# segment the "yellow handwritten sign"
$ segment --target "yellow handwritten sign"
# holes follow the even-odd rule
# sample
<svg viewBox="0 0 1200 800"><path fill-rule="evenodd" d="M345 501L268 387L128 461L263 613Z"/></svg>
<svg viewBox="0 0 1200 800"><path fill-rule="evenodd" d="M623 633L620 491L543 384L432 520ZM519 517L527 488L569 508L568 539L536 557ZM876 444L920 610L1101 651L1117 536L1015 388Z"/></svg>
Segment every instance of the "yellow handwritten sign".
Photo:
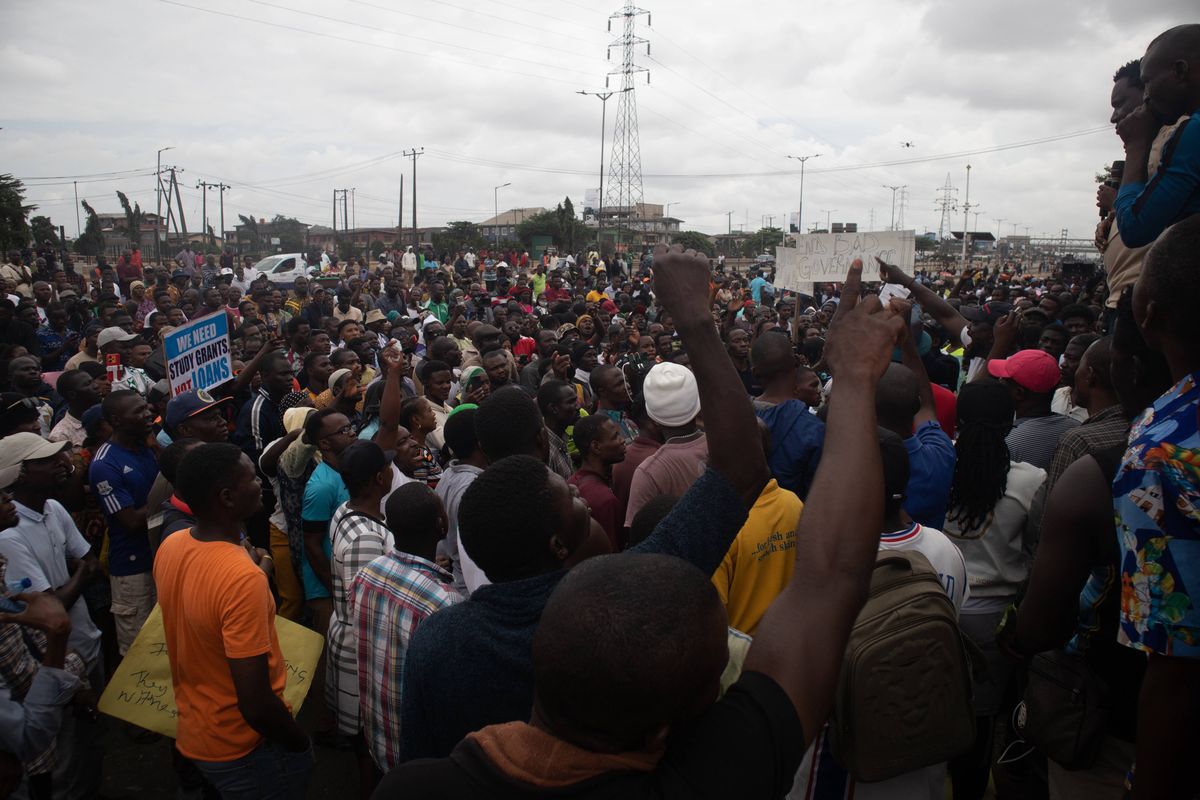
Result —
<svg viewBox="0 0 1200 800"><path fill-rule="evenodd" d="M98 705L100 711L143 728L175 738L178 713L175 701L161 610L157 604L152 611L103 694ZM320 635L277 615L275 622L281 650L286 664L287 678L284 696L294 715L298 713L311 685L311 680L325 641Z"/></svg>

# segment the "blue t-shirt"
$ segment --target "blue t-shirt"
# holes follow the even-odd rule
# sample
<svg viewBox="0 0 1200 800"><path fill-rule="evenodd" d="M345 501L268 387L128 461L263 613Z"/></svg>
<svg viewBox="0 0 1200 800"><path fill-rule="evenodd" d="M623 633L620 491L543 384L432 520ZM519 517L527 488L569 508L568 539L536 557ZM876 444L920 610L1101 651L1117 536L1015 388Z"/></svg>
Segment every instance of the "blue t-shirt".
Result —
<svg viewBox="0 0 1200 800"><path fill-rule="evenodd" d="M754 302L761 305L763 301L762 297L765 292L772 299L776 288L763 277L759 276L750 281L749 286Z"/></svg>
<svg viewBox="0 0 1200 800"><path fill-rule="evenodd" d="M797 494L801 499L805 499L821 457L825 430L825 424L815 415L810 413L807 405L800 400L789 400L783 403L756 409L756 414L768 427L771 437L771 448L768 458L768 465L773 476L781 487Z"/></svg>
<svg viewBox="0 0 1200 800"><path fill-rule="evenodd" d="M305 487L302 511L302 522L329 522L338 507L349 500L349 494L339 473L323 461L314 470ZM330 593L312 569L305 554L302 568L305 597L309 600L330 597ZM330 558L332 553L331 540L328 535L323 538L322 545L326 557Z"/></svg>
<svg viewBox="0 0 1200 800"><path fill-rule="evenodd" d="M1166 228L1186 217L1200 212L1200 110L1180 123L1163 147L1155 175L1147 182L1133 182L1122 185L1114 203L1117 224L1123 243L1130 248L1141 247L1153 243Z"/></svg>
<svg viewBox="0 0 1200 800"><path fill-rule="evenodd" d="M144 507L158 473L157 461L152 450L145 448L130 450L110 440L99 448L89 469L89 482L99 499L107 521L109 537L109 574L116 576L127 576L149 572L152 568L152 557L146 532L131 533L118 522L115 515L124 509Z"/></svg>
<svg viewBox="0 0 1200 800"><path fill-rule="evenodd" d="M953 481L956 462L956 451L953 443L936 420L929 420L919 426L914 434L904 441L909 457L910 475L903 507L913 520L927 527L941 530L944 526L950 488Z"/></svg>

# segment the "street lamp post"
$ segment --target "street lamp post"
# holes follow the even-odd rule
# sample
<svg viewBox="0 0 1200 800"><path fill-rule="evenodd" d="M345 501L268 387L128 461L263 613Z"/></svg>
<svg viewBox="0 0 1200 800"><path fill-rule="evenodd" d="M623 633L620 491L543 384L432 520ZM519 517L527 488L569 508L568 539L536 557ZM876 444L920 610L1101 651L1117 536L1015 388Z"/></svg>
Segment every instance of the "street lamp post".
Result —
<svg viewBox="0 0 1200 800"><path fill-rule="evenodd" d="M837 208L832 210L821 210L821 213L825 213L827 217L826 233L831 233L831 214L837 212Z"/></svg>
<svg viewBox="0 0 1200 800"><path fill-rule="evenodd" d="M883 185L883 188L890 189L893 193L891 211L891 221L889 226L889 230L895 230L895 200L896 192L905 187L901 185L891 186L893 185Z"/></svg>
<svg viewBox="0 0 1200 800"><path fill-rule="evenodd" d="M158 150L156 156L156 207L155 230L155 256L157 261L161 266L161 242L159 229L161 216L161 153L174 148L169 146Z"/></svg>
<svg viewBox="0 0 1200 800"><path fill-rule="evenodd" d="M493 237L494 243L498 242L499 230L498 201L498 192L499 188L503 188L511 186L511 182L508 182L494 187L494 216L495 224L493 228L494 233Z"/></svg>
<svg viewBox="0 0 1200 800"><path fill-rule="evenodd" d="M600 99L602 104L601 147L599 178L599 193L597 213L597 241L598 249L603 253L602 234L602 226L603 222L602 213L604 201L603 185L604 181L604 147L606 127L606 107L607 101L612 95L632 90L633 87L627 87L619 90L600 92L593 92L578 90L577 94L596 97Z"/></svg>
<svg viewBox="0 0 1200 800"><path fill-rule="evenodd" d="M805 167L806 161L811 158L820 157L821 154L808 154L810 155L798 156L788 155L787 158L800 161L801 165L800 197L798 209L797 235L803 234L802 219Z"/></svg>
<svg viewBox="0 0 1200 800"><path fill-rule="evenodd" d="M682 201L672 201L667 203L666 204L666 211L663 217L670 217L670 206L678 204Z"/></svg>

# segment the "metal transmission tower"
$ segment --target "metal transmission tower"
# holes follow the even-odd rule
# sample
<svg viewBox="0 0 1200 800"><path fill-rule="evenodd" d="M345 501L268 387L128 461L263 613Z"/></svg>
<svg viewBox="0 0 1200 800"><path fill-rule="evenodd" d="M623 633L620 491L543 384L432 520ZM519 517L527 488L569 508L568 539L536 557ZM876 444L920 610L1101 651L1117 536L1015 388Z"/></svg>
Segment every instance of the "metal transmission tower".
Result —
<svg viewBox="0 0 1200 800"><path fill-rule="evenodd" d="M953 196L957 194L957 189L952 184L949 172L946 177L946 182L940 190L941 196L934 204L941 210L941 217L939 225L938 238L939 243L944 240L946 231L951 223L949 214L956 210L956 201Z"/></svg>
<svg viewBox="0 0 1200 800"><path fill-rule="evenodd" d="M905 185L901 187L900 193L899 208L896 220L896 225L895 230L900 230L904 228L904 214L907 203L907 187Z"/></svg>
<svg viewBox="0 0 1200 800"><path fill-rule="evenodd" d="M644 14L650 26L650 13L634 6L632 0L626 0L624 7L609 17L609 28L611 32L613 19L623 20L622 33L608 47L608 58L615 47L621 48L622 58L621 68L606 75L606 87L613 75L621 75L621 87L615 124L609 171L608 196L601 201L617 215L617 223L615 249L620 251L622 222L639 215L639 207L643 200L643 193L638 122L634 78L639 73L645 73L649 84L649 70L634 63L634 48L645 43L647 56L650 51L649 41L636 35L636 18Z"/></svg>

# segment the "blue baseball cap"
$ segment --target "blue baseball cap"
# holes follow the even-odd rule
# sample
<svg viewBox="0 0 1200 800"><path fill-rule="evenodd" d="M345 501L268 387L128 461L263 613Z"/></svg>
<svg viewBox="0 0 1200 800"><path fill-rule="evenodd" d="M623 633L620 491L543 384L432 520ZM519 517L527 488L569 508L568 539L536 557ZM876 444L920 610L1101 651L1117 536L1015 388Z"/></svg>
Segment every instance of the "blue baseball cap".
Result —
<svg viewBox="0 0 1200 800"><path fill-rule="evenodd" d="M164 421L168 429L172 431L179 425L189 418L229 400L229 398L214 398L206 390L193 390L184 392L170 400L167 405Z"/></svg>

